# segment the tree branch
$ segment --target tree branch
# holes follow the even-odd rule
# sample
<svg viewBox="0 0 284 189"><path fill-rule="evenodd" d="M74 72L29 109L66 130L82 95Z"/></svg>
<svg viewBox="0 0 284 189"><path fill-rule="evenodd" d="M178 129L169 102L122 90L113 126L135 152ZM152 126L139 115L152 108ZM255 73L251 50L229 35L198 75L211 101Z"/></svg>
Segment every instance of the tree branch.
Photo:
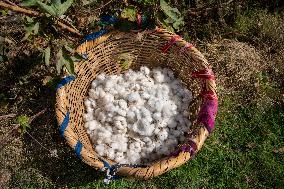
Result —
<svg viewBox="0 0 284 189"><path fill-rule="evenodd" d="M44 15L39 13L39 12L22 8L18 6L16 6L6 3L0 1L0 7L2 7L8 9L12 11L21 13L32 16L39 17ZM78 30L71 27L65 24L61 21L56 21L55 23L61 28L70 32L77 35L78 36L82 36Z"/></svg>

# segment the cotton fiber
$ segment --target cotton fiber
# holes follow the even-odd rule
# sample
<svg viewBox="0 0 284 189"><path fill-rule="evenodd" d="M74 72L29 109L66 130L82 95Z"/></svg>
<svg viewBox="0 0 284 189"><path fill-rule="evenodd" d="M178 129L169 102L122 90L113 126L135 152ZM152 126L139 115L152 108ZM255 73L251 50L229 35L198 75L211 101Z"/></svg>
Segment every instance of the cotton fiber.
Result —
<svg viewBox="0 0 284 189"><path fill-rule="evenodd" d="M84 103L86 108L86 112L83 116L87 133L88 133L97 153L101 156L106 157L120 163L128 163L133 164L146 163L168 155L173 152L179 143L185 141L185 134L189 129L191 125L188 109L192 98L192 93L184 86L180 80L175 78L173 72L169 69L163 68L159 68L151 70L146 67L141 67L139 71L129 70L122 74L114 75L99 74L92 83L88 95Z"/></svg>

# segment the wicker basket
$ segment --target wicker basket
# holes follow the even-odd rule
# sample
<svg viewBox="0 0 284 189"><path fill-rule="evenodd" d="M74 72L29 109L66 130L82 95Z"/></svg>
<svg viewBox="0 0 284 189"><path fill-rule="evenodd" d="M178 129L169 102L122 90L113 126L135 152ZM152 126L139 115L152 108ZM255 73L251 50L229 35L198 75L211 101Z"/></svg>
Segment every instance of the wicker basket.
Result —
<svg viewBox="0 0 284 189"><path fill-rule="evenodd" d="M103 30L87 36L77 50L84 58L82 61L75 63L75 67L76 77L66 75L59 84L57 88L56 99L56 113L58 122L60 126L60 134L65 138L67 142L75 151L76 155L89 165L97 169L102 169L106 170L108 174L108 178L115 178L115 174L120 176L144 179L155 177L172 169L180 166L193 157L198 150L200 150L204 142L214 127L214 122L217 110L217 96L215 90L215 78L206 59L195 47L185 41L180 37L163 29L156 28L156 30L146 31L138 33L134 31L126 33L122 32L110 32ZM120 164L98 156L94 148L84 127L83 116L85 109L84 104L84 100L87 95L91 83L99 73L114 74L119 74L123 70L117 62L117 57L124 53L130 53L135 59L129 68L136 69L143 65L150 67L168 67L175 72L175 73L193 93L194 100L190 107L191 119L193 124L188 134L188 138L185 143L178 146L176 151L169 156L146 165Z"/></svg>

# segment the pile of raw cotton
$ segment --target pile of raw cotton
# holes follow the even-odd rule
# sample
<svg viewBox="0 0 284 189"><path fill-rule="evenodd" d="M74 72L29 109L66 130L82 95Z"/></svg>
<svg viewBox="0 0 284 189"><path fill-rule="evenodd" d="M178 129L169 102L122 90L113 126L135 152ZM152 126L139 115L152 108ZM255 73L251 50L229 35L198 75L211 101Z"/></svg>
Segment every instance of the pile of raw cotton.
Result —
<svg viewBox="0 0 284 189"><path fill-rule="evenodd" d="M188 107L192 97L192 93L182 85L181 81L175 78L173 72L168 69L154 69L151 71L146 67L141 67L139 71L129 70L123 74L117 75L108 75L102 74L98 75L91 85L89 96L85 101L86 111L84 115L85 127L98 154L113 160L120 164L129 163L133 164L140 163L146 163L170 154L177 147L178 143L185 140L184 133L188 131L191 124L189 117Z"/></svg>

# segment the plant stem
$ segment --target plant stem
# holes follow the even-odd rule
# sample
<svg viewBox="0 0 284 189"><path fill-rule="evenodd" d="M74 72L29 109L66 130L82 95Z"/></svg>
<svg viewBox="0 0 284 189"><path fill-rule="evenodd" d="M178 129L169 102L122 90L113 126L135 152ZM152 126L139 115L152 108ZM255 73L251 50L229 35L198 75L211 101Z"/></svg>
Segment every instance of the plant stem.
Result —
<svg viewBox="0 0 284 189"><path fill-rule="evenodd" d="M1 151L2 150L16 138L20 135L19 129L20 125L21 124L16 124L14 128L2 139L0 141L0 153ZM36 118L44 113L47 109L45 108L46 109L42 110L30 118L29 123L29 124Z"/></svg>
<svg viewBox="0 0 284 189"><path fill-rule="evenodd" d="M5 115L1 115L0 117L0 121L2 119L11 118L16 116L16 114L9 114Z"/></svg>
<svg viewBox="0 0 284 189"><path fill-rule="evenodd" d="M18 6L13 5L6 3L0 1L0 7L6 8L15 12L17 12L32 16L34 16L39 17L44 15L39 13L39 12L22 8ZM61 28L70 32L77 35L78 36L82 36L78 30L70 27L71 26L68 26L61 21L56 21L55 23Z"/></svg>

